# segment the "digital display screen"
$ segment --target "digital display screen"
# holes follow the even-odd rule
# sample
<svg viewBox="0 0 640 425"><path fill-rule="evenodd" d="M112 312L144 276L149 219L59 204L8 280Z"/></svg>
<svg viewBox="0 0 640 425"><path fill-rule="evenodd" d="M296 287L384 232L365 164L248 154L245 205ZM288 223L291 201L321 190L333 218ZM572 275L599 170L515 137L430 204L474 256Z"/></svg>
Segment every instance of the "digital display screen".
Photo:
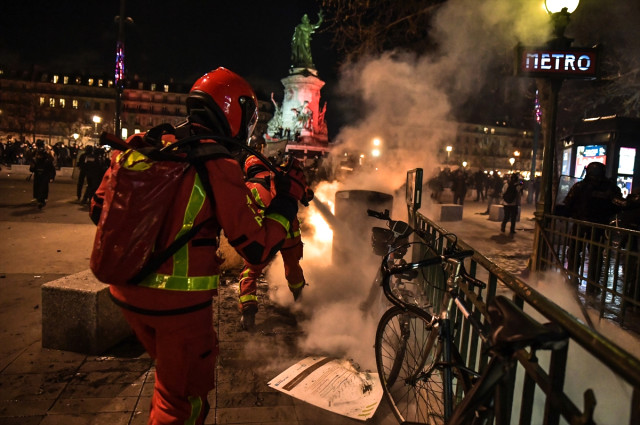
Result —
<svg viewBox="0 0 640 425"><path fill-rule="evenodd" d="M617 177L617 186L621 188L622 196L626 198L631 192L632 188L632 183L633 177L629 176L621 176Z"/></svg>
<svg viewBox="0 0 640 425"><path fill-rule="evenodd" d="M588 145L584 146L577 146L576 163L574 177L582 179L584 176L585 167L590 163L596 161L606 164L606 145Z"/></svg>
<svg viewBox="0 0 640 425"><path fill-rule="evenodd" d="M627 147L621 147L619 153L618 174L624 174L633 175L634 173L635 158L636 154L636 149Z"/></svg>
<svg viewBox="0 0 640 425"><path fill-rule="evenodd" d="M561 174L564 175L570 175L571 157L571 148L568 148L563 150L562 159L562 169Z"/></svg>

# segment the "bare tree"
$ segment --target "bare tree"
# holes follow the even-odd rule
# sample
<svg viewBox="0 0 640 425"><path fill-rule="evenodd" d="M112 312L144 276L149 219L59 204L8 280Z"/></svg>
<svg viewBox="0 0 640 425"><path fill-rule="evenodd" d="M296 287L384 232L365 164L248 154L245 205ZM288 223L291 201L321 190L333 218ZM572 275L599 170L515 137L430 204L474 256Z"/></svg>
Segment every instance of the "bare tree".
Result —
<svg viewBox="0 0 640 425"><path fill-rule="evenodd" d="M401 1L393 0L322 0L322 6L326 13L328 24L323 31L331 31L333 35L334 46L338 52L342 54L346 60L352 60L367 54L373 54L392 49L403 48L422 53L433 48L429 35L430 19L438 8L446 0L405 0Z"/></svg>

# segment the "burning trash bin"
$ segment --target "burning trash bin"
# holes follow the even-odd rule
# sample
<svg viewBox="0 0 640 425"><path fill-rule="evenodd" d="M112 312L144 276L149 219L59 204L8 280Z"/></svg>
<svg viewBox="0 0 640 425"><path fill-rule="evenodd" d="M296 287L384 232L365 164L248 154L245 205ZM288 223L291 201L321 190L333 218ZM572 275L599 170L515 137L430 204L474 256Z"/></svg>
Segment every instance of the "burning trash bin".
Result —
<svg viewBox="0 0 640 425"><path fill-rule="evenodd" d="M393 202L393 196L385 193L367 190L345 190L336 192L335 199L335 222L336 226L333 230L332 260L334 264L347 264L357 259L373 255L371 244L371 228L375 226L381 226L380 220L367 216L367 209L372 209L377 211L392 210Z"/></svg>

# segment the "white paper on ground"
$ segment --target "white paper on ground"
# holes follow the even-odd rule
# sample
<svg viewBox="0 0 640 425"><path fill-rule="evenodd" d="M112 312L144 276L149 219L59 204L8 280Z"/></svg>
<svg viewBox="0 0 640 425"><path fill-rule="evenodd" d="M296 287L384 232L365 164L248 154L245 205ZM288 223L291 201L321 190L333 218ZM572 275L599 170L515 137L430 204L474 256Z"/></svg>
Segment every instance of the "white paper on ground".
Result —
<svg viewBox="0 0 640 425"><path fill-rule="evenodd" d="M312 356L304 359L290 367L268 383L270 387L323 409L358 420L364 421L373 416L380 402L383 393L377 373L363 372L357 370L349 360Z"/></svg>

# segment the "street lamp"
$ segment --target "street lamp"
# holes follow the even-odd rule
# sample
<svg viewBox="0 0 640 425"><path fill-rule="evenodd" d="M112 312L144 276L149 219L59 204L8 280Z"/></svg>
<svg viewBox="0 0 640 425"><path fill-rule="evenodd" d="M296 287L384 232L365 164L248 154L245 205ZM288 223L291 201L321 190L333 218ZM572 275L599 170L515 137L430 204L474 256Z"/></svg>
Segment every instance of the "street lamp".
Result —
<svg viewBox="0 0 640 425"><path fill-rule="evenodd" d="M515 158L514 157L510 157L512 158L509 158L509 162L511 167L512 172L513 171L513 167L515 162Z"/></svg>
<svg viewBox="0 0 640 425"><path fill-rule="evenodd" d="M449 163L450 159L450 154L453 148L451 147L453 146L447 145L445 149L447 153L447 163Z"/></svg>
<svg viewBox="0 0 640 425"><path fill-rule="evenodd" d="M540 199L543 205L538 204L537 211L546 214L550 214L552 210L552 191L554 171L553 166L554 162L557 116L558 95L562 84L562 78L553 78L549 79L539 79L538 84L547 87L548 98L545 103L547 107L544 113L545 126L544 131L544 143ZM551 49L565 49L570 47L572 40L565 37L564 32L569 22L570 15L578 6L580 0L545 0L544 6L551 18L554 28L554 38L548 44Z"/></svg>

